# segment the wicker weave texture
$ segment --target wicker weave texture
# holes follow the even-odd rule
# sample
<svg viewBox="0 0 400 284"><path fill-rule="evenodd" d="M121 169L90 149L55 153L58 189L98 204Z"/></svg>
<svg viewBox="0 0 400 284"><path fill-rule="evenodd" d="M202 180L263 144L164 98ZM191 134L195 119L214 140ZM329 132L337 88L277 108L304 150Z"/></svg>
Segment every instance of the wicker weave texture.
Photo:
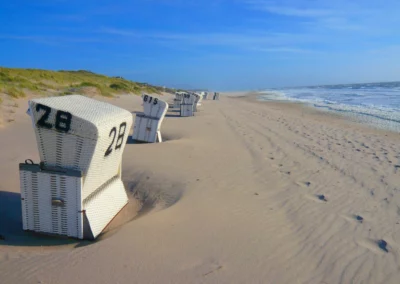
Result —
<svg viewBox="0 0 400 284"><path fill-rule="evenodd" d="M181 99L177 99L175 98L173 103L173 107L176 108L180 108L180 106L182 102L182 100Z"/></svg>
<svg viewBox="0 0 400 284"><path fill-rule="evenodd" d="M194 108L193 106L193 111L196 112L198 111L198 108L201 104L202 96L198 94L197 95L196 93L192 95L195 97Z"/></svg>
<svg viewBox="0 0 400 284"><path fill-rule="evenodd" d="M196 102L196 96L193 94L189 94L185 93L183 99L180 109L180 116L184 117L193 116Z"/></svg>
<svg viewBox="0 0 400 284"><path fill-rule="evenodd" d="M143 107L144 111L143 112L146 117L148 117L162 119L164 118L169 106L168 103L160 99L152 97L152 96L144 94L142 97L143 99Z"/></svg>
<svg viewBox="0 0 400 284"><path fill-rule="evenodd" d="M199 98L198 97L197 105L200 106L202 102L203 98L203 94L197 94Z"/></svg>
<svg viewBox="0 0 400 284"><path fill-rule="evenodd" d="M88 220L90 225L90 229L92 233L95 239L103 230L107 225L119 212L128 202L128 199L125 190L124 186L118 175L109 181L104 185L98 189L83 201L83 206Z"/></svg>
<svg viewBox="0 0 400 284"><path fill-rule="evenodd" d="M50 166L57 166L69 169L81 170L85 175L82 198L86 197L112 177L118 174L123 152L129 131L132 125L132 116L130 112L112 105L77 95L30 100L30 107L36 127L35 132L41 161ZM70 128L66 131L66 113L70 113ZM57 117L62 111L61 121L58 125L61 130L57 129ZM43 119L48 111L48 116L43 127Z"/></svg>
<svg viewBox="0 0 400 284"><path fill-rule="evenodd" d="M149 95L145 96L144 94L143 99L144 114L137 114L135 120L132 137L132 139L139 141L146 142L150 143L161 142L162 140L160 133L161 124L167 112L169 106L166 102L159 99L156 100Z"/></svg>
<svg viewBox="0 0 400 284"><path fill-rule="evenodd" d="M153 143L157 142L157 134L159 130L161 125L161 121L158 119L151 118L137 115L135 121L132 137L132 139L139 141L151 143Z"/></svg>
<svg viewBox="0 0 400 284"><path fill-rule="evenodd" d="M23 229L43 233L54 234L83 239L84 237L84 231L90 230L94 238L98 236L119 211L127 204L128 200L124 186L119 176L114 177L82 201L80 194L82 183L82 178L78 177L67 176L61 173L41 172L42 171L35 172L24 170L20 170ZM83 213L85 213L88 220L87 224L88 228L83 228Z"/></svg>
<svg viewBox="0 0 400 284"><path fill-rule="evenodd" d="M183 97L185 93L183 92L177 92L175 93L174 104L174 108L178 108L179 109L183 99Z"/></svg>
<svg viewBox="0 0 400 284"><path fill-rule="evenodd" d="M67 96L57 97L39 98L31 100L29 104L35 119L36 124L41 112L39 114L34 107L37 104L45 105L53 109L65 111L71 113L74 118L79 118L80 120L73 121L71 128L71 133L77 132L78 135L86 137L97 134L97 129L101 129L106 122L112 117L125 116L127 111L116 106L80 95L69 95ZM81 125L82 121L85 124L89 122L95 125L95 128L88 128L86 125ZM54 118L57 113L53 112L49 115ZM93 129L93 132L89 132L90 129ZM91 138L95 139L97 138L92 136ZM48 120L52 122L52 119Z"/></svg>
<svg viewBox="0 0 400 284"><path fill-rule="evenodd" d="M192 104L181 104L180 112L180 116L183 117L195 116L194 115L194 105Z"/></svg>
<svg viewBox="0 0 400 284"><path fill-rule="evenodd" d="M196 100L196 96L195 96L192 94L184 94L183 101L182 99L182 104L194 104Z"/></svg>
<svg viewBox="0 0 400 284"><path fill-rule="evenodd" d="M44 233L55 234L78 238L83 238L82 212L81 214L82 206L80 197L82 181L82 178L42 172L36 172L20 170L21 197L23 229Z"/></svg>

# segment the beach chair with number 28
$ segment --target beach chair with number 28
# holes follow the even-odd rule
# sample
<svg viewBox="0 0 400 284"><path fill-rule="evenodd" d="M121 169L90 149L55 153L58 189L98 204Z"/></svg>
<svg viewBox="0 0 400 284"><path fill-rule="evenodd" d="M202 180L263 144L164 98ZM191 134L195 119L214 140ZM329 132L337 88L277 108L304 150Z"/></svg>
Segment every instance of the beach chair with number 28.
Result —
<svg viewBox="0 0 400 284"><path fill-rule="evenodd" d="M132 124L132 116L130 112L115 106L79 95L70 95L61 97L53 97L34 99L29 102L29 112L34 128L41 164L34 164L30 159L20 165L20 179L23 229L42 233L53 234L83 239L95 239L126 204L128 200L121 178L121 161L129 130Z"/></svg>

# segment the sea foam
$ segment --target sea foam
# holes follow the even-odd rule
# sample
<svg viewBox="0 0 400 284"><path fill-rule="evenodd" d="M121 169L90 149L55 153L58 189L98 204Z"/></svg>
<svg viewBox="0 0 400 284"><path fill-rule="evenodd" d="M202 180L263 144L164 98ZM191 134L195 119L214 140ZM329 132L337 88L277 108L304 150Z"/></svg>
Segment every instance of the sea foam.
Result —
<svg viewBox="0 0 400 284"><path fill-rule="evenodd" d="M320 109L340 113L372 126L382 128L388 129L393 131L400 132L400 82L391 82L387 83L375 83L363 84L341 85L318 86L312 87L290 88L271 89L260 92L259 100L271 100L301 102Z"/></svg>

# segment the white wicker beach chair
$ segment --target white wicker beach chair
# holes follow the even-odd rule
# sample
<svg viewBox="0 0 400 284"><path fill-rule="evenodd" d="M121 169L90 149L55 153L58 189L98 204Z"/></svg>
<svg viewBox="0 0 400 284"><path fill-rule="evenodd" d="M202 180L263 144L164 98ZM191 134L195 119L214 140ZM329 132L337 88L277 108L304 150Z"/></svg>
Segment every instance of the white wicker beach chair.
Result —
<svg viewBox="0 0 400 284"><path fill-rule="evenodd" d="M23 229L46 233L63 235L80 239L85 238L92 239L97 237L117 213L127 204L128 200L121 178L121 163L122 155L132 123L132 116L130 112L107 103L102 102L78 95L34 99L29 102L30 111L33 123L41 161L41 165L25 164L20 164L20 175L23 221Z"/></svg>
<svg viewBox="0 0 400 284"><path fill-rule="evenodd" d="M202 106L201 105L202 99L202 95L195 93L193 94L195 97L194 112L197 112L198 111L198 107Z"/></svg>
<svg viewBox="0 0 400 284"><path fill-rule="evenodd" d="M193 116L194 114L194 109L196 102L196 96L192 94L185 94L180 108L180 116L184 117Z"/></svg>
<svg viewBox="0 0 400 284"><path fill-rule="evenodd" d="M200 107L204 98L204 94L206 93L203 92L199 94L200 97L198 103L197 103Z"/></svg>
<svg viewBox="0 0 400 284"><path fill-rule="evenodd" d="M176 108L180 109L180 106L182 102L184 94L186 93L183 92L177 92L175 93L174 104L174 108Z"/></svg>
<svg viewBox="0 0 400 284"><path fill-rule="evenodd" d="M161 124L167 112L169 106L166 102L148 95L144 94L142 97L144 110L143 114L136 114L136 117L132 137L133 141L134 140L151 143L162 142L161 131L160 133Z"/></svg>

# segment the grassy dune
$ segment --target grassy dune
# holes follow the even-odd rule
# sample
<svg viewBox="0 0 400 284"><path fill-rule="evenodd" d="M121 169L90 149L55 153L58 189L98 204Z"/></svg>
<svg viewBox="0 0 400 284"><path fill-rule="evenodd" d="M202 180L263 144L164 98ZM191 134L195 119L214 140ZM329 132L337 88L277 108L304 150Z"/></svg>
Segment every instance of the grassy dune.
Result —
<svg viewBox="0 0 400 284"><path fill-rule="evenodd" d="M36 95L68 95L73 93L84 94L82 95L96 94L104 96L110 96L123 93L138 94L142 92L153 93L159 93L162 91L172 92L175 90L169 89L165 89L162 87L152 86L145 83L139 83L127 80L120 77L110 77L83 70L75 71L54 71L35 69L21 69L0 67L0 94L15 98L23 97L29 94Z"/></svg>

